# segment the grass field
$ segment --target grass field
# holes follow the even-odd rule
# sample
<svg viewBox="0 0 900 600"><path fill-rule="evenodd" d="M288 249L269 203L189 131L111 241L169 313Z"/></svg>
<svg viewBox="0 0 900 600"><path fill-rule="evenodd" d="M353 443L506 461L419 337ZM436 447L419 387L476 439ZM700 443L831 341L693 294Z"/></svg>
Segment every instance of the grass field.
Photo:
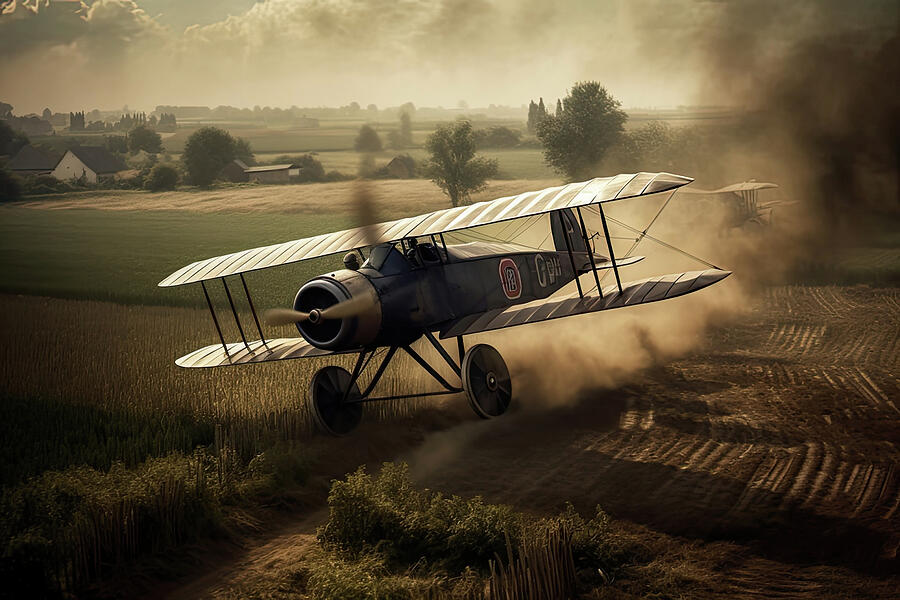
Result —
<svg viewBox="0 0 900 600"><path fill-rule="evenodd" d="M560 176L544 162L542 151L538 148L518 148L512 149L483 150L478 153L486 157L498 159L498 178L505 179L538 180L555 179ZM350 150L335 150L331 151L315 151L315 157L322 162L326 171L336 170L342 173L354 174L358 171L361 157L360 153ZM388 150L375 155L376 168L385 165L397 154L408 154L419 163L427 158L427 152L420 147L398 151ZM259 162L272 162L279 156L292 153L280 152L257 152L256 157Z"/></svg>

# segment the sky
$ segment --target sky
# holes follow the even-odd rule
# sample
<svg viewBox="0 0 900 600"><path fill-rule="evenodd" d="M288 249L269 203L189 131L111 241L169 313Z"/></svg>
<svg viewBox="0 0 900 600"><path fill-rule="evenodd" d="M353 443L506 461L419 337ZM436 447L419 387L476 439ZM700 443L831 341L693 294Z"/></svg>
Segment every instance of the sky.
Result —
<svg viewBox="0 0 900 600"><path fill-rule="evenodd" d="M49 108L54 111L130 108L150 110L158 104L260 106L337 106L355 102L387 107L410 101L419 106L456 106L460 99L475 107L491 104L519 106L541 96L551 104L578 80L599 80L626 107L674 107L680 105L742 104L742 93L758 80L755 71L776 61L796 43L820 36L859 36L873 44L897 31L897 0L792 0L368 0L96 0L92 1L0 0L0 100L13 104L17 115Z"/></svg>

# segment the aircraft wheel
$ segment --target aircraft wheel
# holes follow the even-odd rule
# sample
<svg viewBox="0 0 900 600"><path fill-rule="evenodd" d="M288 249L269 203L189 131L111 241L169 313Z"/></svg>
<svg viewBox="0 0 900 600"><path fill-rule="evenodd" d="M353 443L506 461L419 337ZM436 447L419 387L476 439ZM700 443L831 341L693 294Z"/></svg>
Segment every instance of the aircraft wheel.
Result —
<svg viewBox="0 0 900 600"><path fill-rule="evenodd" d="M316 372L310 383L309 406L318 425L327 433L337 436L345 435L357 427L361 420L363 408L361 403L344 402L344 396L349 386L352 376L347 370L337 366L327 366ZM346 397L348 401L358 400L362 397L358 387L355 382Z"/></svg>
<svg viewBox="0 0 900 600"><path fill-rule="evenodd" d="M495 348L486 344L477 344L466 352L461 366L463 387L470 404L474 411L481 417L486 419L499 416L506 412L512 398L512 390L510 377L505 362Z"/></svg>

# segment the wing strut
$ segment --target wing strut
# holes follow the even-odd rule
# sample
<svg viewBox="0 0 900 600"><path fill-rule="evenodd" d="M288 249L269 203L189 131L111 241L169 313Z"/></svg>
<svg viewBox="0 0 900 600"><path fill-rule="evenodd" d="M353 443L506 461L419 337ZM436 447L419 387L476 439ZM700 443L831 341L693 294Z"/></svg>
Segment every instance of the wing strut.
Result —
<svg viewBox="0 0 900 600"><path fill-rule="evenodd" d="M618 270L616 264L616 260L608 228L605 214L603 209L602 204L598 204L599 211L604 231L605 236L610 254L610 257L616 280L618 289L620 294L622 293L622 287Z"/></svg>
<svg viewBox="0 0 900 600"><path fill-rule="evenodd" d="M268 349L269 348L264 335L251 297L243 273L240 273L240 277L248 302L257 329L261 340L264 346Z"/></svg>
<svg viewBox="0 0 900 600"><path fill-rule="evenodd" d="M589 256L592 270L599 296L602 298L603 294L599 279L593 254L593 249L587 234L587 231L580 207L577 207L576 210L578 215L586 250Z"/></svg>
<svg viewBox="0 0 900 600"><path fill-rule="evenodd" d="M559 211L559 216L563 234L571 265L575 282L578 290L579 295L583 300L584 294L581 285L578 271L576 267L566 224L566 220L563 216L562 211Z"/></svg>
<svg viewBox="0 0 900 600"><path fill-rule="evenodd" d="M248 351L251 351L238 316L233 299L226 281L225 277L222 277L221 280L232 312L241 337L244 345Z"/></svg>
<svg viewBox="0 0 900 600"><path fill-rule="evenodd" d="M212 304L204 281L201 281L201 286L215 326L226 356L230 359L230 354L223 335L214 309Z"/></svg>

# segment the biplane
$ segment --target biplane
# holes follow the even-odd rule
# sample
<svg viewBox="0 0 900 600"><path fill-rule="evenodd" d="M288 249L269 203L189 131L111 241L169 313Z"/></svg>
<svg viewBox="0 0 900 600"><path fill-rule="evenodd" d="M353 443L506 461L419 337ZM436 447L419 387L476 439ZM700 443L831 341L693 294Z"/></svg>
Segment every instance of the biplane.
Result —
<svg viewBox="0 0 900 600"><path fill-rule="evenodd" d="M713 190L707 190L692 188L688 188L683 191L689 194L714 196L720 199L725 205L727 212L725 226L731 229L755 229L769 227L774 223L774 208L785 203L778 200L759 202L759 194L760 190L778 188L777 184L751 181L734 184Z"/></svg>
<svg viewBox="0 0 900 600"><path fill-rule="evenodd" d="M247 250L190 263L159 282L160 287L200 284L220 341L176 359L178 366L192 368L229 366L352 353L357 356L352 372L338 366L324 366L311 377L309 397L311 411L322 430L339 436L359 425L365 403L431 395L464 393L476 414L485 419L505 414L514 395L509 371L498 350L482 342L467 348L464 339L472 334L663 300L698 291L727 277L731 273L707 262L704 270L660 275L635 281L623 281L619 271L643 259L630 253L616 258L604 204L654 194L669 194L653 222L677 190L693 179L667 173L638 173L604 177L400 219ZM243 274L344 252L344 267L311 279L300 286L290 308L270 310L261 321ZM441 387L440 391L403 395L377 395L375 391L391 359L404 351ZM549 222L546 248L526 245L514 235L511 242L484 236L454 244L453 235L498 224L510 225L537 219ZM238 342L226 342L206 284L216 279L220 280L242 339ZM259 339L248 340L227 280L240 281ZM412 344L420 339L431 345L455 376L447 380ZM264 336L263 324L295 324L300 337L274 338ZM620 223L636 234L635 244L644 237L667 245L644 231ZM456 339L456 358L437 339ZM584 215L594 216L595 231L589 232ZM615 283L601 284L611 270Z"/></svg>

